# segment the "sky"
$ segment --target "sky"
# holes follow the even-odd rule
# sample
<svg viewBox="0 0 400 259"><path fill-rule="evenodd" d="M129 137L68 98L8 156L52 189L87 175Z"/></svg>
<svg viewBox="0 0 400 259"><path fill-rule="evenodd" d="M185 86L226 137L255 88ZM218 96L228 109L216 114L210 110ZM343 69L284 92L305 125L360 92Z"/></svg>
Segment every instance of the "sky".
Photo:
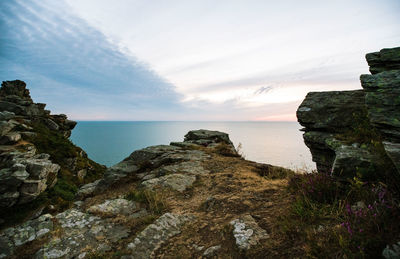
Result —
<svg viewBox="0 0 400 259"><path fill-rule="evenodd" d="M34 101L47 103L47 108L54 113L63 113L76 120L149 120L230 121L296 121L295 111L308 92L313 91L348 90L361 88L358 75L369 72L364 54L400 45L400 0L343 0L329 1L307 0L302 1L290 0L273 1L265 0L168 0L112 0L1 0L0 5L0 80L20 79L26 82Z"/></svg>

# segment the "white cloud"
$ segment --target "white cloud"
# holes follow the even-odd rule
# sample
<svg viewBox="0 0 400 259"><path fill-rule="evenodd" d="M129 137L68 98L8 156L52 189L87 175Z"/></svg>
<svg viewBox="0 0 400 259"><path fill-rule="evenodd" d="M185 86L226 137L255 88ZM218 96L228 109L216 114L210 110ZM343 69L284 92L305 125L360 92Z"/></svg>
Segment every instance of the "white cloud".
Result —
<svg viewBox="0 0 400 259"><path fill-rule="evenodd" d="M400 23L397 17L400 6L394 1L336 1L332 2L320 1L207 1L155 1L149 2L117 0L111 5L109 1L87 0L68 0L74 11L142 60L149 64L154 70L176 86L177 91L185 95L185 101L204 100L216 103L222 103L232 99L249 106L278 102L289 102L303 98L305 92L315 89L331 89L332 85L328 80L343 81L347 81L347 87L354 88L359 74L368 72L364 59L364 53L386 47L391 47L400 41ZM251 92L266 84L272 84L280 86L264 96L249 97ZM315 81L312 86L306 84L311 81Z"/></svg>

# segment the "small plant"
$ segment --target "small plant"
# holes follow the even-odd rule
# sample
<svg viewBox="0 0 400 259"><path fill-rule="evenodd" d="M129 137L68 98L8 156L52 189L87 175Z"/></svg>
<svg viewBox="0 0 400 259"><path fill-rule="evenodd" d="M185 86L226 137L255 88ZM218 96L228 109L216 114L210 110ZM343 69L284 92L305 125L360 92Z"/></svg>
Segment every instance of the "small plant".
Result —
<svg viewBox="0 0 400 259"><path fill-rule="evenodd" d="M244 159L245 159L245 155L243 151L243 148L242 143L239 142L238 146L237 146L236 150L239 156L243 158Z"/></svg>
<svg viewBox="0 0 400 259"><path fill-rule="evenodd" d="M167 208L163 191L160 191L156 192L151 190L143 189L140 189L132 191L126 195L126 199L135 201L141 203L145 204L150 211L155 214L162 214L166 209Z"/></svg>

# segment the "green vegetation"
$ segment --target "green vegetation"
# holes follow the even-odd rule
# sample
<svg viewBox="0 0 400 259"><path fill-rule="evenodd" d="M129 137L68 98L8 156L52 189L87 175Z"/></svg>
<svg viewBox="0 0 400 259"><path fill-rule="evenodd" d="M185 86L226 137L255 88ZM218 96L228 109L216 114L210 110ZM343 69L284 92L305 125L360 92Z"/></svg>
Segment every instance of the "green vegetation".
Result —
<svg viewBox="0 0 400 259"><path fill-rule="evenodd" d="M37 133L36 137L31 139L32 143L35 145L39 152L44 153L50 154L52 161L61 165L66 165L65 160L66 158L79 156L79 148L73 145L71 141L64 136L61 132L55 131L48 128L42 123L36 123L32 125L36 133Z"/></svg>
<svg viewBox="0 0 400 259"><path fill-rule="evenodd" d="M343 181L327 174L310 173L312 174L293 175L289 180L288 191L293 194L293 201L288 215L279 219L279 230L289 239L298 239L305 243L306 255L311 258L356 258L380 258L382 251L386 245L396 240L400 233L400 208L398 202L393 193L389 191L386 185L380 182L364 182L356 177L349 181Z"/></svg>
<svg viewBox="0 0 400 259"><path fill-rule="evenodd" d="M93 181L102 177L105 171L105 167L96 163L88 158L81 148L77 147L59 131L52 130L45 126L43 122L37 121L30 125L36 133L36 136L30 139L30 140L36 147L39 153L48 153L52 162L59 164L61 168L57 176L57 181L55 185L44 193L51 199L46 199L46 204L50 203L55 206L54 211L61 211L71 206L71 205L79 186ZM80 179L75 173L83 169L87 170L84 179Z"/></svg>
<svg viewBox="0 0 400 259"><path fill-rule="evenodd" d="M76 193L78 189L78 187L65 178L65 174L61 174L61 177L59 177L56 185L50 191L50 196L53 197L59 197L66 201L73 201Z"/></svg>

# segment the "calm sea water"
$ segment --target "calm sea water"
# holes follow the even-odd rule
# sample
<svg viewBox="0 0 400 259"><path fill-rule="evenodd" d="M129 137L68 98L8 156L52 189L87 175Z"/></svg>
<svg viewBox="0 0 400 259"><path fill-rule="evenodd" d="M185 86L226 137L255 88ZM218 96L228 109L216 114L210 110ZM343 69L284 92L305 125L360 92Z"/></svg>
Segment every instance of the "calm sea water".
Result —
<svg viewBox="0 0 400 259"><path fill-rule="evenodd" d="M249 160L292 168L305 168L314 169L315 165L311 160L311 156L310 152L303 142L302 133L298 130L302 127L296 122L122 122L108 121L110 122L79 121L72 133L71 140L87 152L90 158L99 163L109 166L116 164L134 151L151 145L168 144L172 141L183 141L183 137L189 130L202 129L216 130L225 132L229 134L230 138L236 147L241 143L242 148L241 151L245 158Z"/></svg>

